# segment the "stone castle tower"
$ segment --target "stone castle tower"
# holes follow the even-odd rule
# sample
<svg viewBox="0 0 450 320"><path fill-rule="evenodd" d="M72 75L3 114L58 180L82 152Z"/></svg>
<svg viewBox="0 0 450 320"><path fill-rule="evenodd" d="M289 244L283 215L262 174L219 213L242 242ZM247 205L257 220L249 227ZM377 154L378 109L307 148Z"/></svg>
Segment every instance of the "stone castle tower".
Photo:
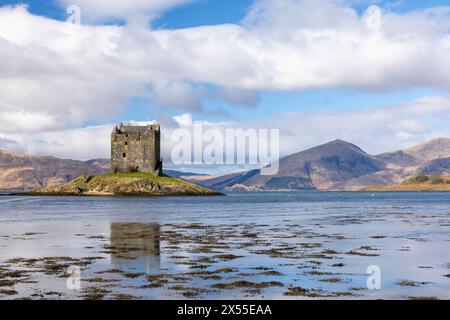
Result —
<svg viewBox="0 0 450 320"><path fill-rule="evenodd" d="M115 127L111 135L111 168L114 173L123 172L135 172L150 173L156 175L162 175L162 161L160 157L160 125L134 126L121 124Z"/></svg>

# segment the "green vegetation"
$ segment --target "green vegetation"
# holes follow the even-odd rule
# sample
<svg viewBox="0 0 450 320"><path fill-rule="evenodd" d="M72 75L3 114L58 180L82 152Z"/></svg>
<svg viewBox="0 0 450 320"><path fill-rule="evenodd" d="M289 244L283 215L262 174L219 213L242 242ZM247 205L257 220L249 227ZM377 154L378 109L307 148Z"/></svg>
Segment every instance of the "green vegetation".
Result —
<svg viewBox="0 0 450 320"><path fill-rule="evenodd" d="M404 181L402 184L405 185L411 184L424 183L429 181L429 177L424 175L421 175L416 177L410 178Z"/></svg>
<svg viewBox="0 0 450 320"><path fill-rule="evenodd" d="M198 185L176 178L165 176L158 176L148 173L141 173L135 172L133 173L112 173L90 176L81 176L64 185L45 188L29 193L36 195L142 195L153 196L176 195L207 196L210 195L221 195L221 194Z"/></svg>
<svg viewBox="0 0 450 320"><path fill-rule="evenodd" d="M167 176L157 176L149 173L145 173L135 172L133 173L111 173L100 175L95 176L98 177L106 177L127 178L139 178L152 179L160 181L170 181L185 182L179 179Z"/></svg>
<svg viewBox="0 0 450 320"><path fill-rule="evenodd" d="M440 177L436 175L419 175L405 180L401 185L393 186L370 186L363 189L363 191L450 191L450 177Z"/></svg>
<svg viewBox="0 0 450 320"><path fill-rule="evenodd" d="M142 173L136 172L134 173L111 173L92 176L81 176L74 180L68 183L71 184L80 186L80 184L86 184L92 181L99 181L103 180L107 181L113 179L144 179L154 181L169 183L173 183L190 184L180 179L167 176L158 176L148 173Z"/></svg>
<svg viewBox="0 0 450 320"><path fill-rule="evenodd" d="M429 183L435 185L450 183L450 180L446 180L436 175L429 175L431 176L423 175L418 175L420 176L413 177L406 180L401 184L406 185L425 183Z"/></svg>

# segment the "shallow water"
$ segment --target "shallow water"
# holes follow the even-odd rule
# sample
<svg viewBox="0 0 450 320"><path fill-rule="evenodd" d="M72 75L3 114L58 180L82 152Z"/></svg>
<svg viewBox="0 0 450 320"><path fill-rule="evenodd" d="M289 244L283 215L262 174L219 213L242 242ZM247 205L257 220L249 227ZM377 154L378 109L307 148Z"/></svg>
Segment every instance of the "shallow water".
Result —
<svg viewBox="0 0 450 320"><path fill-rule="evenodd" d="M26 298L43 299L127 299L234 298L257 299L369 299L450 298L450 193L358 193L336 192L297 192L293 193L231 193L224 197L123 198L18 197L0 196L0 299ZM81 267L81 287L73 290L67 287L68 269L71 265ZM380 289L368 290L368 266L376 266L380 271Z"/></svg>

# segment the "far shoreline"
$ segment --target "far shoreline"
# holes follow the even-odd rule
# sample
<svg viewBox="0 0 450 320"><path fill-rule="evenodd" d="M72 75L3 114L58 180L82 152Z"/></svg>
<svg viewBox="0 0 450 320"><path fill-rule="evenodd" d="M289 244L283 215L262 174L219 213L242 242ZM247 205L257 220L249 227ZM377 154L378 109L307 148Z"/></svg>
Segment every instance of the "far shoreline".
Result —
<svg viewBox="0 0 450 320"><path fill-rule="evenodd" d="M0 193L0 196L23 197L81 197L86 197L95 198L106 197L111 198L118 197L127 198L125 197L136 198L148 198L171 197L215 197L226 196L226 194L216 191L216 194L199 194L191 193L193 194L180 193L158 194L151 194L129 193L83 193L79 194L69 193L42 193L34 192L4 193Z"/></svg>
<svg viewBox="0 0 450 320"><path fill-rule="evenodd" d="M27 191L19 192L6 192L0 191L0 197L4 197L8 196L13 197L71 197L75 198L78 197L99 198L103 197L112 198L128 198L126 197L135 198L152 198L175 197L225 197L229 194L245 194L268 193L290 194L311 193L365 193L367 194L382 193L450 193L450 190L395 190L391 189L381 190L319 190L269 190L247 191L226 191L222 192L213 190L215 194L188 194L182 193L160 194L121 193L84 193L80 194L68 193L40 193Z"/></svg>

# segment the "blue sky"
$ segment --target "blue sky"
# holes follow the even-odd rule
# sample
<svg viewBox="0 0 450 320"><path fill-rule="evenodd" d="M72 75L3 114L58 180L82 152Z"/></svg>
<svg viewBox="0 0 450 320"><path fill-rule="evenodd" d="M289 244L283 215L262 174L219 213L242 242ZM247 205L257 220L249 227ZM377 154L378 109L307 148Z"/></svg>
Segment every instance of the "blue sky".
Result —
<svg viewBox="0 0 450 320"><path fill-rule="evenodd" d="M254 2L253 0L240 0L236 1L224 0L195 0L191 3L187 4L169 10L153 22L153 26L157 28L180 28L191 27L214 24L231 23L238 23L245 15ZM359 12L363 11L372 3L382 6L392 6L392 10L399 12L403 12L426 8L441 6L446 6L449 4L447 0L404 0L396 1L382 0L380 1L360 0L358 1L352 1L356 4L354 6ZM54 0L24 0L20 1L12 0L0 0L0 6L9 5L13 5L23 3L29 6L30 12L56 19L65 19L65 9Z"/></svg>
<svg viewBox="0 0 450 320"><path fill-rule="evenodd" d="M236 23L240 21L246 14L253 1L249 0L230 1L224 0L198 0L188 4L182 5L166 12L152 23L155 28L178 28L191 27L211 24ZM51 0L26 0L22 1L8 0L1 0L0 5L13 5L21 3L28 4L31 13L42 15L56 19L65 19L65 9L55 1Z"/></svg>
<svg viewBox="0 0 450 320"><path fill-rule="evenodd" d="M165 119L189 112L194 119L221 122L229 121L247 126L254 124L264 126L278 118L277 113L303 117L314 117L322 111L337 117L341 111L349 117L355 113L363 117L365 110L378 114L383 110L400 109L404 114L393 114L384 128L370 130L388 131L397 124L406 128L384 143L370 142L371 133L348 133L348 127L325 128L313 133L297 145L285 149L298 151L305 147L336 138L353 139L371 152L402 147L447 132L437 124L442 117L419 121L419 116L406 111L402 106L432 101L441 108L442 100L448 98L448 77L440 71L440 66L447 61L443 50L450 26L443 26L444 31L438 31L447 13L443 12L429 16L409 13L435 7L448 6L449 2L444 0L412 1L388 1L354 0L344 1L337 9L342 7L355 9L361 19L370 5L377 4L386 13L395 13L394 22L384 34L379 48L372 43L381 40L375 36L372 42L362 38L353 41L365 49L355 55L355 67L346 55L347 45L340 47L350 30L342 30L338 20L332 22L334 16L327 16L326 5L332 0L321 0L325 9L317 8L319 28L337 28L336 38L328 42L337 52L318 51L317 62L309 55L320 45L320 41L308 43L298 38L296 43L285 42L284 35L289 36L316 21L308 21L308 14L302 16L302 6L311 0L281 0L295 8L279 8L274 0L166 0L184 2L163 9L150 19L146 27L151 34L144 35L133 29L128 30L132 45L122 41L120 45L130 46L140 54L136 58L141 68L157 68L164 79L163 83L156 83L153 75L144 75L145 80L121 78L114 82L114 76L123 76L122 69L112 70L110 79L97 76L110 66L98 62L89 66L98 48L89 47L73 56L74 52L69 52L54 61L62 61L61 71L76 67L86 68L73 85L81 88L87 83L77 82L81 79L92 79L90 96L80 96L80 110L55 112L59 98L49 99L47 91L56 94L55 85L64 93L69 92L73 83L64 84L65 74L54 76L56 82L46 88L48 76L36 81L44 90L39 94L33 87L26 95L37 94L36 101L45 101L52 105L33 110L18 96L7 97L6 102L14 104L10 109L24 115L26 120L38 115L43 128L36 126L33 132L24 132L19 123L15 132L0 132L0 149L3 139L22 147L23 135L39 134L39 140L51 145L46 152L65 156L66 149L59 154L55 149L56 141L52 135L41 136L56 130L74 130L131 120L142 121ZM160 36L158 31L169 32L174 50L192 50L185 55L205 59L205 69L200 65L190 66L192 61L168 60L165 71L157 64L142 60L140 41ZM40 1L36 0L0 0L0 7L7 5L27 4L29 15L46 17L50 21L66 21L65 5L69 0ZM27 54L27 58L19 63L34 63L30 71L41 65L43 57L48 53L28 39L18 52ZM130 9L128 13L114 12L113 18L82 21L85 25L96 27L107 25L125 26L129 17L137 12ZM241 23L257 1L267 11L257 18L268 24L253 29ZM207 47L213 57L220 57L220 61L209 60L209 54L196 48L202 46L202 41L186 48L192 36L203 38L205 43L216 43ZM15 33L4 30L3 38L13 44L22 41ZM279 121L274 125L287 132L297 131L296 124L285 125ZM18 78L34 81L35 71L19 76L23 69L15 71ZM227 98L221 90L235 87L241 90ZM60 54L49 39L43 47L55 50L52 60ZM138 89L142 85L149 88L158 88L159 92L150 94ZM243 55L237 57L230 55L223 59L222 51L229 50ZM7 29L21 28L21 22L13 19ZM107 112L95 111L97 106L110 104L111 108ZM100 3L105 0L73 0L74 3ZM130 57L121 58L117 61L129 67ZM292 73L285 61L288 59L299 73ZM406 34L419 42L401 42ZM368 72L357 65L368 60ZM373 65L378 59L382 60L379 73ZM40 21L36 27L48 28L47 21ZM21 15L21 19L31 19L26 15ZM409 56L411 48L418 50ZM81 157L88 157L92 149ZM18 92L10 89L6 94ZM172 94L180 96L170 100ZM186 28L194 29L175 33ZM167 1L148 0L155 3ZM37 57L35 62L28 57ZM94 11L101 7L92 6ZM419 43L427 47L421 49ZM5 121L11 118L4 115Z"/></svg>

